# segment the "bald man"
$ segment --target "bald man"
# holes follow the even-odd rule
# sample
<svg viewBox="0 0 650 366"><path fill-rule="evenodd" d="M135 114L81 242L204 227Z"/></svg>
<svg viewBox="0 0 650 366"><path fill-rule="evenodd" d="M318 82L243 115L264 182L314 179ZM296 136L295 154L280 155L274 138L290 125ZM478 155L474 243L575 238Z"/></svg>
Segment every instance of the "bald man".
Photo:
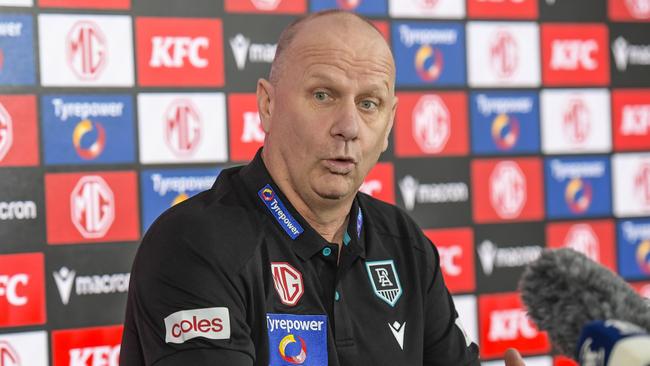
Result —
<svg viewBox="0 0 650 366"><path fill-rule="evenodd" d="M391 51L380 33L366 20L350 13L331 11L312 14L291 24L281 35L269 80L259 80L257 87L259 113L266 136L264 146L247 166L224 170L211 189L169 209L148 229L133 265L120 362L121 365L228 365L232 366L271 365L335 366L340 365L478 365L478 347L466 336L440 272L438 252L403 211L358 192L361 183L387 146L397 104L395 93L395 67ZM507 366L524 365L516 350L507 354Z"/></svg>

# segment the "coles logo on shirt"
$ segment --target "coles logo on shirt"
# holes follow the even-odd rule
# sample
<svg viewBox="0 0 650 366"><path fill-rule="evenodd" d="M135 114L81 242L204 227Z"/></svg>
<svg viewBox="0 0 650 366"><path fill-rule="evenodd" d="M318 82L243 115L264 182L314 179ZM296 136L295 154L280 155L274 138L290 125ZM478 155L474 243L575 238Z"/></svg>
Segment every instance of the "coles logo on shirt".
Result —
<svg viewBox="0 0 650 366"><path fill-rule="evenodd" d="M119 359L123 325L109 326L89 328L58 330L52 331L52 350L53 366L93 366L97 365L108 366L119 366Z"/></svg>
<svg viewBox="0 0 650 366"><path fill-rule="evenodd" d="M404 92L396 94L400 101L396 117L395 138L395 154L400 157L444 155L464 155L468 153L468 138L467 97L463 92L446 92L434 94L414 93Z"/></svg>
<svg viewBox="0 0 650 366"><path fill-rule="evenodd" d="M222 40L222 23L220 19L160 18L153 18L141 17L136 19L136 31L138 62L138 81L141 86L205 86L220 87L224 85L223 47Z"/></svg>
<svg viewBox="0 0 650 366"><path fill-rule="evenodd" d="M616 151L637 150L650 150L650 89L620 89L612 91L613 136L614 148Z"/></svg>
<svg viewBox="0 0 650 366"><path fill-rule="evenodd" d="M550 352L550 344L547 334L538 330L534 324L528 317L518 293L506 293L493 295L483 295L479 297L479 314L480 334L479 339L481 358L502 357L507 348L515 347L524 355Z"/></svg>
<svg viewBox="0 0 650 366"><path fill-rule="evenodd" d="M394 168L392 162L380 162L373 167L367 175L359 190L373 197L392 204L395 204L394 180Z"/></svg>
<svg viewBox="0 0 650 366"><path fill-rule="evenodd" d="M455 229L424 230L424 233L435 246L439 252L440 260L440 266L446 284L451 293L474 292L476 288L475 280L474 251L474 236L471 228L458 228Z"/></svg>
<svg viewBox="0 0 650 366"><path fill-rule="evenodd" d="M243 94L232 93L228 95L229 125L230 153L230 160L235 161L248 161L252 159L257 151L264 144L265 133L262 127L260 118L257 107L257 96L253 93Z"/></svg>
<svg viewBox="0 0 650 366"><path fill-rule="evenodd" d="M465 15L465 1L449 0L389 0L389 13L391 17L396 18L447 18L463 18Z"/></svg>
<svg viewBox="0 0 650 366"><path fill-rule="evenodd" d="M113 171L115 172L61 173L45 174L45 187L47 227L48 244L86 243L93 242L122 241L131 241L139 239L138 200L136 186L136 176L134 172L126 171Z"/></svg>
<svg viewBox="0 0 650 366"><path fill-rule="evenodd" d="M306 0L225 0L224 7L226 12L241 13L273 13L296 14L301 14L307 11Z"/></svg>
<svg viewBox="0 0 650 366"><path fill-rule="evenodd" d="M0 95L0 167L7 166L34 166L39 164L39 155L38 132L36 120L36 104L34 95Z"/></svg>
<svg viewBox="0 0 650 366"><path fill-rule="evenodd" d="M612 163L614 194L614 213L616 217L639 216L646 216L650 215L650 153L644 153L642 154L615 154L612 158Z"/></svg>
<svg viewBox="0 0 650 366"><path fill-rule="evenodd" d="M0 327L11 327L42 324L46 323L45 298L44 259L43 253L25 253L21 254L0 255Z"/></svg>
<svg viewBox="0 0 650 366"><path fill-rule="evenodd" d="M582 253L592 260L601 264L615 272L616 272L615 235L615 229L613 221L609 220L599 220L595 221L561 222L549 223L546 228L547 248L570 248Z"/></svg>
<svg viewBox="0 0 650 366"><path fill-rule="evenodd" d="M610 74L608 42L608 30L605 24L587 24L583 25L573 24L566 25L556 24L544 24L541 30L543 69L543 79L544 85L555 86L580 85L608 85Z"/></svg>
<svg viewBox="0 0 650 366"><path fill-rule="evenodd" d="M517 19L534 19L538 17L538 0L468 0L467 7L468 17L473 18L488 18L492 19L496 18Z"/></svg>
<svg viewBox="0 0 650 366"><path fill-rule="evenodd" d="M327 315L300 315L267 313L266 318L269 343L269 366L302 365L326 366L328 362L327 341Z"/></svg>
<svg viewBox="0 0 650 366"><path fill-rule="evenodd" d="M229 310L226 306L209 308L186 310L176 312L164 318L166 333L165 343L171 343L180 344L193 338L200 337L212 339L230 339L231 332Z"/></svg>
<svg viewBox="0 0 650 366"><path fill-rule="evenodd" d="M620 275L627 280L639 280L650 279L650 220L646 219L640 220L626 220L617 222L618 254L618 267Z"/></svg>
<svg viewBox="0 0 650 366"><path fill-rule="evenodd" d="M131 0L38 0L38 5L42 7L76 8L110 9L129 9L131 5Z"/></svg>
<svg viewBox="0 0 650 366"><path fill-rule="evenodd" d="M520 158L511 160L474 160L471 165L472 181L472 191L474 192L473 209L474 220L480 223L505 221L526 221L542 219L544 215L542 177L542 165L540 160L536 158Z"/></svg>
<svg viewBox="0 0 650 366"><path fill-rule="evenodd" d="M646 0L608 0L608 13L611 20L616 21L647 21L650 17L650 3Z"/></svg>

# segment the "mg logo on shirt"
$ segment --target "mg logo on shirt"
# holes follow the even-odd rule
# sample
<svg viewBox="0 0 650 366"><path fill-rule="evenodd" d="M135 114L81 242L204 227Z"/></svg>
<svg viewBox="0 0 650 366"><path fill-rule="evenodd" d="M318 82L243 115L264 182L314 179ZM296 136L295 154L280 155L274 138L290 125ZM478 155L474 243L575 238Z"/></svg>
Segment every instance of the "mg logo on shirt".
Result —
<svg viewBox="0 0 650 366"><path fill-rule="evenodd" d="M276 291L282 303L289 306L295 306L298 302L304 293L304 285L302 275L301 273L288 263L284 262L271 262L271 270Z"/></svg>
<svg viewBox="0 0 650 366"><path fill-rule="evenodd" d="M371 284L375 295L392 307L394 307L401 296L402 292L402 288L399 279L393 260L385 260L381 261L366 261L366 267Z"/></svg>
<svg viewBox="0 0 650 366"><path fill-rule="evenodd" d="M112 191L109 185L99 176L84 176L74 187L70 197L71 216L72 222L79 232L85 238L100 238L104 236L109 229L113 222L115 217L115 199Z"/></svg>
<svg viewBox="0 0 650 366"><path fill-rule="evenodd" d="M585 255L596 262L600 263L613 271L616 271L616 254L615 231L614 222L610 220L600 220L596 221L562 222L549 223L546 228L547 247L552 248L571 248Z"/></svg>
<svg viewBox="0 0 650 366"><path fill-rule="evenodd" d="M12 327L30 325L44 324L46 320L45 305L44 262L43 253L24 253L22 254L0 255L0 311L3 315L0 319L0 327Z"/></svg>
<svg viewBox="0 0 650 366"><path fill-rule="evenodd" d="M644 153L642 154L615 154L612 158L612 163L614 195L614 214L618 217L645 216L650 215L650 153Z"/></svg>
<svg viewBox="0 0 650 366"><path fill-rule="evenodd" d="M73 25L67 36L66 43L67 58L70 67L80 79L89 80L93 80L97 78L106 64L107 54L107 48L106 39L101 29L95 22L89 21L80 21Z"/></svg>

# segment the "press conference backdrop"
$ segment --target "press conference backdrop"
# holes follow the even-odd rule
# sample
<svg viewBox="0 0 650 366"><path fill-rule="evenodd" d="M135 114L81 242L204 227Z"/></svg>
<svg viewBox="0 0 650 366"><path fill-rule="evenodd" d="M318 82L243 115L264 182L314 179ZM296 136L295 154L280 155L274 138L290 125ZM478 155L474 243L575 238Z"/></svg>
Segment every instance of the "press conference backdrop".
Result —
<svg viewBox="0 0 650 366"><path fill-rule="evenodd" d="M480 344L485 365L503 365L499 359L507 347L518 347L531 366L572 364L552 356L548 338L528 321L515 288L523 267L547 247L574 247L620 274L645 295L650 293L650 0L143 0L0 0L0 366L117 365L130 266L140 239L158 215L172 205L210 187L221 169L249 161L263 140L254 94L257 78L267 75L281 29L301 14L332 7L355 11L371 18L395 50L399 107L388 150L362 186L362 191L406 209L438 247L443 272L469 335Z"/></svg>

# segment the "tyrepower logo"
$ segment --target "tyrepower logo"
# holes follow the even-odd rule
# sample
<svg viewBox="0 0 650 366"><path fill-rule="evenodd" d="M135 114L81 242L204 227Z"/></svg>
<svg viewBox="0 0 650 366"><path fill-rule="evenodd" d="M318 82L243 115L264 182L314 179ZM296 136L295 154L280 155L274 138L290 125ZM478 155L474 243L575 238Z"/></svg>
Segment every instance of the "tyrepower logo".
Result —
<svg viewBox="0 0 650 366"><path fill-rule="evenodd" d="M27 253L23 254L0 255L0 327L11 327L42 324L46 323L45 300L44 267L44 257L42 253Z"/></svg>
<svg viewBox="0 0 650 366"><path fill-rule="evenodd" d="M571 248L582 253L591 259L599 263L616 272L616 264L615 229L613 220L601 220L597 221L565 222L549 223L546 228L547 247L552 248Z"/></svg>
<svg viewBox="0 0 650 366"><path fill-rule="evenodd" d="M544 216L542 179L542 165L540 160L535 158L524 158L511 160L473 160L471 165L472 179L472 191L474 192L473 209L474 220L481 223L505 220L512 221L539 220Z"/></svg>
<svg viewBox="0 0 650 366"><path fill-rule="evenodd" d="M613 90L612 95L613 133L614 148L616 151L637 150L650 150L650 89L642 89L630 90L626 89L624 90Z"/></svg>
<svg viewBox="0 0 650 366"><path fill-rule="evenodd" d="M75 8L107 9L113 9L128 10L131 5L131 0L38 0L38 5L41 7Z"/></svg>
<svg viewBox="0 0 650 366"><path fill-rule="evenodd" d="M474 236L471 228L460 228L456 229L432 230L424 230L424 233L435 246L438 250L440 261L440 267L444 277L447 286L451 293L459 293L475 291L476 287L475 281L474 250Z"/></svg>
<svg viewBox="0 0 650 366"><path fill-rule="evenodd" d="M538 17L538 0L468 0L467 7L468 17L473 18L481 18L492 19L496 18L517 19L534 19Z"/></svg>
<svg viewBox="0 0 650 366"><path fill-rule="evenodd" d="M165 342L179 344L196 337L200 337L212 339L230 339L230 324L229 309L225 307L215 307L211 308L198 309L179 311L167 316L164 320L166 332Z"/></svg>
<svg viewBox="0 0 650 366"><path fill-rule="evenodd" d="M375 0L312 0L310 10L313 12L334 8L338 8L344 10L353 11L358 14L380 16L386 16L387 12L387 0L383 0L379 1Z"/></svg>
<svg viewBox="0 0 650 366"><path fill-rule="evenodd" d="M614 213L616 217L646 216L650 215L650 153L642 154L615 154L612 158L613 181L614 191Z"/></svg>
<svg viewBox="0 0 650 366"><path fill-rule="evenodd" d="M399 1L389 0L389 16L396 18L444 18L448 19L452 18L456 19L465 17L465 2L453 0L417 0Z"/></svg>
<svg viewBox="0 0 650 366"><path fill-rule="evenodd" d="M395 204L394 178L394 168L392 163L388 162L379 162L370 171L364 180L359 190L373 197L392 204Z"/></svg>
<svg viewBox="0 0 650 366"><path fill-rule="evenodd" d="M139 239L138 204L135 172L77 173L46 174L45 181L46 186L47 236L49 244L83 243L87 242L130 241Z"/></svg>
<svg viewBox="0 0 650 366"><path fill-rule="evenodd" d="M138 60L138 84L144 86L205 86L220 87L224 85L222 30L222 23L220 19L157 18L150 18L142 17L136 19L136 33Z"/></svg>
<svg viewBox="0 0 650 366"><path fill-rule="evenodd" d="M544 85L555 86L586 85L607 85L609 81L610 70L608 44L608 30L604 24L586 24L582 25L574 24L567 25L553 24L544 24L541 29L543 69L543 79Z"/></svg>
<svg viewBox="0 0 650 366"><path fill-rule="evenodd" d="M33 43L33 16L21 14L13 15L6 14L0 15L0 85L34 85L36 77L35 68L35 49ZM5 5L1 1L0 5Z"/></svg>
<svg viewBox="0 0 650 366"><path fill-rule="evenodd" d="M650 17L650 1L646 0L608 0L608 11L610 19L617 21L647 21Z"/></svg>
<svg viewBox="0 0 650 366"><path fill-rule="evenodd" d="M226 12L239 13L273 13L296 14L301 14L307 12L306 0L225 0L224 7Z"/></svg>
<svg viewBox="0 0 650 366"><path fill-rule="evenodd" d="M0 365L5 366L47 366L49 349L47 343L47 331L35 331L29 332L15 333L0 335Z"/></svg>
<svg viewBox="0 0 650 366"><path fill-rule="evenodd" d="M518 293L507 293L495 295L484 295L479 297L479 313L481 357L488 358L501 357L507 348L513 347L519 350L524 355L530 354L545 353L550 351L550 343L546 333L539 331L527 315Z"/></svg>
<svg viewBox="0 0 650 366"><path fill-rule="evenodd" d="M262 127L260 117L257 108L257 98L255 94L235 94L228 94L229 126L230 160L237 161L248 161L252 159L257 151L264 144L265 133Z"/></svg>
<svg viewBox="0 0 650 366"><path fill-rule="evenodd" d="M395 132L395 154L400 157L444 155L466 155L468 151L468 138L467 99L466 94L459 92L450 92L434 94L412 93L398 93L400 104L397 112Z"/></svg>
<svg viewBox="0 0 650 366"><path fill-rule="evenodd" d="M38 19L40 29L49 31L39 33L40 54L49 56L41 58L40 62L41 70L41 81L43 86L113 86L128 87L133 85L133 52L130 16L117 16L101 15L95 16L75 15L41 14Z"/></svg>
<svg viewBox="0 0 650 366"><path fill-rule="evenodd" d="M634 280L647 279L650 275L650 220L645 219L641 220L630 220L620 221L617 223L618 253L618 267L620 275L628 280Z"/></svg>
<svg viewBox="0 0 650 366"><path fill-rule="evenodd" d="M34 166L39 164L39 155L38 132L36 120L36 104L34 95L0 95L0 167L7 166Z"/></svg>
<svg viewBox="0 0 650 366"><path fill-rule="evenodd" d="M53 366L94 366L98 365L109 366L119 366L119 360L120 348L123 326L112 326L52 331L52 350Z"/></svg>

